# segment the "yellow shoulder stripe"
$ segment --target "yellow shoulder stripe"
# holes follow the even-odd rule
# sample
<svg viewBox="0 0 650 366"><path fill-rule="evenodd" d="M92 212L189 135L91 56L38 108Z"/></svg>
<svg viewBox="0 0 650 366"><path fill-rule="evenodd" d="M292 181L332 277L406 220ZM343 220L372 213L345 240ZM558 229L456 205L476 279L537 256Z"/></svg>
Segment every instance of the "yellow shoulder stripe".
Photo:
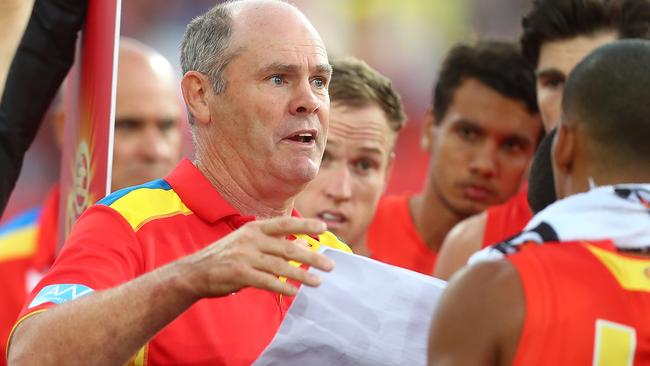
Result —
<svg viewBox="0 0 650 366"><path fill-rule="evenodd" d="M179 214L188 215L193 212L185 205L175 192L171 190L141 188L132 191L115 201L109 206L121 214L136 232L145 224L151 221L162 218L169 217Z"/></svg>
<svg viewBox="0 0 650 366"><path fill-rule="evenodd" d="M586 248L604 264L624 289L632 291L637 291L650 292L650 259L632 258L620 255L597 247L592 245L586 245Z"/></svg>
<svg viewBox="0 0 650 366"><path fill-rule="evenodd" d="M0 261L6 261L28 257L34 254L36 250L36 242L37 228L34 226L29 226L10 233L1 237L0 238Z"/></svg>
<svg viewBox="0 0 650 366"><path fill-rule="evenodd" d="M126 366L146 366L147 362L148 343L141 348L139 350L127 363Z"/></svg>

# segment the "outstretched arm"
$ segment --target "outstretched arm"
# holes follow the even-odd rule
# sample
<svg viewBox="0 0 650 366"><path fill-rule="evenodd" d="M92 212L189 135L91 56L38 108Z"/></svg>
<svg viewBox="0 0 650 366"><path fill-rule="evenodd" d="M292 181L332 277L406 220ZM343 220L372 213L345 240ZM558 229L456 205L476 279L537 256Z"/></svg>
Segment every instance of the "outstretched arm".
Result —
<svg viewBox="0 0 650 366"><path fill-rule="evenodd" d="M159 268L122 285L69 302L29 317L19 324L10 342L9 359L11 365L57 365L61 364L112 365L124 364L154 335L198 300L207 297L220 297L250 286L277 292L286 295L296 295L297 289L289 283L279 280L278 275L290 278L311 286L318 286L320 279L303 269L292 266L286 261L293 260L324 270L331 270L334 264L325 256L311 251L300 243L286 240L287 235L298 233L315 235L325 231L325 225L320 221L287 217L251 222L200 251ZM56 329L56 336L52 336L52 329Z"/></svg>

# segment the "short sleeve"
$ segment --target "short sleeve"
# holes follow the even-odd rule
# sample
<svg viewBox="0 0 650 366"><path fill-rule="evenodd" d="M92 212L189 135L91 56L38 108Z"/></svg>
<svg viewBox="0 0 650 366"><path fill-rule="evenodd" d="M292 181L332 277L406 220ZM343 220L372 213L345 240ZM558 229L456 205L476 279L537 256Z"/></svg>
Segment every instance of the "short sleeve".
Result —
<svg viewBox="0 0 650 366"><path fill-rule="evenodd" d="M22 319L34 312L41 310L85 296L97 291L108 289L133 279L143 273L142 253L136 236L131 227L121 215L111 208L103 205L95 205L90 208L80 217L63 249L52 267L27 298L19 318Z"/></svg>

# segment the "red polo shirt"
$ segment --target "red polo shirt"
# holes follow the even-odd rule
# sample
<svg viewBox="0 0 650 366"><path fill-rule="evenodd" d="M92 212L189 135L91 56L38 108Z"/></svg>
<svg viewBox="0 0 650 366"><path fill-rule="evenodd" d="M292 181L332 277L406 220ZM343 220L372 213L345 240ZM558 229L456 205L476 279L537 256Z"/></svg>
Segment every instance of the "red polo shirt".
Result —
<svg viewBox="0 0 650 366"><path fill-rule="evenodd" d="M87 210L75 225L71 236L51 270L32 292L22 312L21 320L34 313L67 301L132 280L169 262L198 251L255 218L240 215L235 208L225 201L198 169L189 160L185 160L166 178L115 192ZM246 288L231 296L200 300L160 331L132 360L133 365L170 365L175 364L208 365L250 365L274 336L292 300L271 292L253 288ZM323 245L349 251L333 234L325 233L316 240L308 238L314 250Z"/></svg>

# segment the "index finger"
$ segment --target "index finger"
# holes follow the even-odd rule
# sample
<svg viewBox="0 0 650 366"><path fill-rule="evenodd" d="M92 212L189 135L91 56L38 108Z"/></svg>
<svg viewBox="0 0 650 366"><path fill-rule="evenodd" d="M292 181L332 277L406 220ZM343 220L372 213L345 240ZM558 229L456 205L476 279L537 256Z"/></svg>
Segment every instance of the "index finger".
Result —
<svg viewBox="0 0 650 366"><path fill-rule="evenodd" d="M263 221L261 224L261 229L263 233L272 236L285 236L293 234L298 234L317 235L323 233L327 228L326 224L320 220L294 217L280 217Z"/></svg>

